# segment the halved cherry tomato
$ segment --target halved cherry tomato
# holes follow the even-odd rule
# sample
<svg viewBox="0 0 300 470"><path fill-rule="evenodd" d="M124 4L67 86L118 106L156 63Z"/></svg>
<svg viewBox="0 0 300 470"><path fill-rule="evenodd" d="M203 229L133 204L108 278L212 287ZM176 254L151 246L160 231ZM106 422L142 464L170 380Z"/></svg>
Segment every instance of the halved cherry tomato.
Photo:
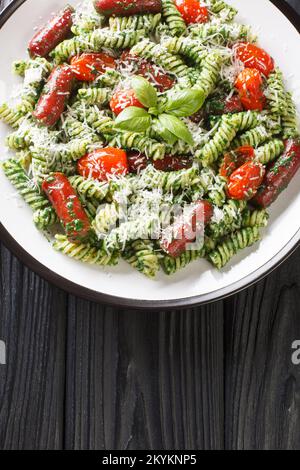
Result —
<svg viewBox="0 0 300 470"><path fill-rule="evenodd" d="M254 44L242 42L234 46L235 53L237 58L248 68L252 68L257 70L263 74L267 77L273 71L275 66L273 58L264 50Z"/></svg>
<svg viewBox="0 0 300 470"><path fill-rule="evenodd" d="M261 111L265 108L266 100L263 90L263 79L261 73L255 69L245 68L238 76L235 85L239 92L241 101L243 105L246 110L257 110Z"/></svg>
<svg viewBox="0 0 300 470"><path fill-rule="evenodd" d="M83 53L82 55L76 56L71 59L71 67L78 80L91 82L95 80L100 74L105 72L108 67L112 69L116 68L116 63L114 58L107 54L103 53Z"/></svg>
<svg viewBox="0 0 300 470"><path fill-rule="evenodd" d="M254 160L255 154L254 148L250 146L243 146L225 154L223 160L219 173L222 177L229 178L234 171L245 163Z"/></svg>
<svg viewBox="0 0 300 470"><path fill-rule="evenodd" d="M140 173L140 171L144 170L150 162L146 155L142 154L139 152L132 151L127 153L127 157L129 172L132 173L136 174Z"/></svg>
<svg viewBox="0 0 300 470"><path fill-rule="evenodd" d="M209 19L209 12L207 7L201 4L200 0L175 0L175 4L177 9L182 16L186 24L201 23L206 23Z"/></svg>
<svg viewBox="0 0 300 470"><path fill-rule="evenodd" d="M144 107L136 97L133 89L128 89L130 90L121 90L116 92L113 96L110 102L110 107L111 109L114 113L116 115L120 114L122 111L128 107L135 106L135 107L144 108Z"/></svg>
<svg viewBox="0 0 300 470"><path fill-rule="evenodd" d="M128 174L128 164L126 152L121 149L110 147L98 149L80 158L77 164L77 170L80 175L86 178L91 178L102 181L107 181L112 176L118 175L117 176Z"/></svg>
<svg viewBox="0 0 300 470"><path fill-rule="evenodd" d="M180 217L174 224L166 228L162 235L161 244L161 248L169 255L173 257L178 257L186 250L187 244L196 241L197 231L199 230L209 223L213 214L213 207L211 203L205 200L195 201L193 210L191 211L190 220L186 221L184 216Z"/></svg>
<svg viewBox="0 0 300 470"><path fill-rule="evenodd" d="M120 64L131 65L134 69L134 73L141 75L151 82L155 86L157 87L160 92L163 92L170 89L174 84L174 80L168 75L162 71L156 66L156 67L150 62L145 59L139 57L131 54L127 51L124 51L120 58Z"/></svg>
<svg viewBox="0 0 300 470"><path fill-rule="evenodd" d="M229 179L227 190L229 197L233 199L240 200L249 200L253 198L257 192L257 191L263 180L265 172L265 168L261 163L253 161L248 161L232 173Z"/></svg>
<svg viewBox="0 0 300 470"><path fill-rule="evenodd" d="M285 142L285 152L269 167L267 171L261 187L258 192L253 202L260 207L267 208L276 200L281 193L289 184L299 169L300 167L300 143L299 139L290 139Z"/></svg>
<svg viewBox="0 0 300 470"><path fill-rule="evenodd" d="M90 223L88 217L83 208L77 194L71 185L67 177L62 173L54 173L42 182L42 189L46 194L57 214L59 219L64 227L67 236L70 241L75 243L79 243L89 235L90 231Z"/></svg>

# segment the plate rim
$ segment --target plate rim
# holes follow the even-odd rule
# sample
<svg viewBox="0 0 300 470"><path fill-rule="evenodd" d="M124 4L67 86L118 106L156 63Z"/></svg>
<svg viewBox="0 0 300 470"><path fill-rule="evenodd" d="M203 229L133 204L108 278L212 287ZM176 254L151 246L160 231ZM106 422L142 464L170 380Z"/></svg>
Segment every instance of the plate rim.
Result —
<svg viewBox="0 0 300 470"><path fill-rule="evenodd" d="M230 297L255 284L267 276L278 267L293 254L300 244L300 228L283 248L265 264L250 274L230 285L210 293L180 299L162 300L145 300L120 297L98 292L71 281L51 270L36 259L30 254L20 245L0 222L0 240L23 264L47 281L64 290L70 294L83 298L87 300L121 308L131 308L141 310L163 310L189 308L216 302ZM288 4L283 0L268 0L283 13L300 34L300 15ZM0 29L14 13L26 0L13 0L0 14Z"/></svg>

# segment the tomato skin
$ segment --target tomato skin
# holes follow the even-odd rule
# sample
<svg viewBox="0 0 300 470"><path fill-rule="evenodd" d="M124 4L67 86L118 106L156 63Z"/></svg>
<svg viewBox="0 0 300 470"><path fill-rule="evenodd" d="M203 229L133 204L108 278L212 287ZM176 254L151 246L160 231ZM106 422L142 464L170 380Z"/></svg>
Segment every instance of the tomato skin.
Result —
<svg viewBox="0 0 300 470"><path fill-rule="evenodd" d="M100 74L105 72L107 68L116 69L116 63L114 58L104 53L84 53L79 56L76 56L71 59L71 67L78 80L82 81L93 82Z"/></svg>
<svg viewBox="0 0 300 470"><path fill-rule="evenodd" d="M254 200L255 204L263 208L269 207L278 197L281 193L289 184L299 169L300 167L300 143L299 139L290 139L285 142L285 151L276 161L271 164L267 171L261 187L258 192Z"/></svg>
<svg viewBox="0 0 300 470"><path fill-rule="evenodd" d="M71 29L73 22L72 16L74 12L73 7L68 6L56 14L54 18L52 19L37 32L31 40L28 46L29 55L33 58L38 56L41 57L45 57L62 41L66 38Z"/></svg>
<svg viewBox="0 0 300 470"><path fill-rule="evenodd" d="M186 24L205 23L209 20L209 12L207 7L202 5L198 0L175 0L175 5L177 9L180 13L186 23Z"/></svg>
<svg viewBox="0 0 300 470"><path fill-rule="evenodd" d="M136 1L132 0L94 0L94 5L96 10L100 13L106 16L129 16L142 13L160 13L162 8L161 0L140 0Z"/></svg>
<svg viewBox="0 0 300 470"><path fill-rule="evenodd" d="M149 162L148 158L144 155L139 152L137 152L132 151L127 153L127 156L129 173L138 174L148 166Z"/></svg>
<svg viewBox="0 0 300 470"><path fill-rule="evenodd" d="M90 233L90 223L88 218L75 191L71 185L67 177L62 173L54 173L42 182L42 189L48 197L57 214L59 219L64 227L68 240L74 243L78 243L87 238Z"/></svg>
<svg viewBox="0 0 300 470"><path fill-rule="evenodd" d="M129 152L127 154L129 173L137 174L144 169L151 163L157 170L166 172L171 171L177 171L188 168L192 167L192 159L188 157L174 156L166 155L163 159L154 161L149 160L145 155L138 152Z"/></svg>
<svg viewBox="0 0 300 470"><path fill-rule="evenodd" d="M238 76L235 83L235 87L238 89L241 101L243 105L245 110L256 110L261 111L265 108L266 102L266 98L263 92L263 87L264 83L260 72L255 69L245 68Z"/></svg>
<svg viewBox="0 0 300 470"><path fill-rule="evenodd" d="M241 166L230 175L228 184L227 191L230 198L238 200L248 200L252 199L255 195L264 178L265 170L262 164L258 162L252 161L248 161Z"/></svg>
<svg viewBox="0 0 300 470"><path fill-rule="evenodd" d="M119 115L122 111L128 107L135 106L135 107L144 108L144 107L139 101L136 97L133 89L128 89L130 90L121 90L116 92L113 96L110 102L110 107L113 112L115 115Z"/></svg>
<svg viewBox="0 0 300 470"><path fill-rule="evenodd" d="M135 74L141 75L145 78L151 83L158 88L159 91L162 92L166 91L173 87L174 81L171 77L164 73L159 71L153 64L145 59L132 55L129 51L124 51L120 58L120 64L128 64L134 67Z"/></svg>
<svg viewBox="0 0 300 470"><path fill-rule="evenodd" d="M194 202L195 207L191 215L191 220L187 222L183 221L183 217L166 230L170 229L173 236L170 242L169 237L163 235L160 243L162 250L172 257L178 257L186 250L187 244L196 240L196 230L208 224L212 218L213 212L213 207L211 203L204 200Z"/></svg>
<svg viewBox="0 0 300 470"><path fill-rule="evenodd" d="M235 47L235 52L237 59L244 63L245 67L252 68L257 70L267 77L274 70L275 66L273 58L264 50L254 44L243 42L239 42Z"/></svg>
<svg viewBox="0 0 300 470"><path fill-rule="evenodd" d="M40 97L35 109L33 115L39 122L46 126L53 126L57 122L64 110L68 99L71 93L75 77L71 68L67 65L63 65L55 68L52 72L45 87L44 91Z"/></svg>
<svg viewBox="0 0 300 470"><path fill-rule="evenodd" d="M225 154L223 160L222 164L219 171L220 176L225 178L229 178L234 171L245 163L254 160L255 156L255 152L253 146L243 146Z"/></svg>
<svg viewBox="0 0 300 470"><path fill-rule="evenodd" d="M77 163L77 170L80 175L86 178L92 178L96 180L103 181L109 180L110 176L125 176L128 172L128 164L126 152L121 149L110 147L101 149L97 149L79 159Z"/></svg>

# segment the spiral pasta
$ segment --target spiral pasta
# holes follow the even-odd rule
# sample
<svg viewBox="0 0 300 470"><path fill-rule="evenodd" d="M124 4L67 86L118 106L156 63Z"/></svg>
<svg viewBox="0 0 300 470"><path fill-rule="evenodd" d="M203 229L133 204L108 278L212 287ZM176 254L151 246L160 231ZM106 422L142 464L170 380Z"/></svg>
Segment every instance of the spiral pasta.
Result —
<svg viewBox="0 0 300 470"><path fill-rule="evenodd" d="M291 93L286 93L286 111L284 115L282 116L282 120L283 138L285 139L297 137L299 136L297 114L296 107L293 102Z"/></svg>
<svg viewBox="0 0 300 470"><path fill-rule="evenodd" d="M127 17L109 17L109 26L112 31L134 31L143 30L148 33L152 32L160 22L161 18L161 14L135 15Z"/></svg>
<svg viewBox="0 0 300 470"><path fill-rule="evenodd" d="M261 125L249 130L243 134L240 135L232 142L231 147L235 149L241 146L248 146L257 147L265 142L271 138L272 136L271 132L267 129L265 125L261 124Z"/></svg>
<svg viewBox="0 0 300 470"><path fill-rule="evenodd" d="M255 243L260 240L260 235L258 227L254 226L255 227L248 227L238 231L232 234L223 240L213 251L208 254L208 258L217 269L222 269L234 256L238 251L249 247Z"/></svg>
<svg viewBox="0 0 300 470"><path fill-rule="evenodd" d="M61 235L57 234L55 237L55 240L53 244L54 249L78 261L91 264L100 265L104 266L117 264L119 253L109 253L102 249L98 249L90 244L86 243L76 244L70 242L65 235Z"/></svg>
<svg viewBox="0 0 300 470"><path fill-rule="evenodd" d="M138 240L133 242L132 242L126 246L123 257L131 266L146 276L150 278L154 278L159 270L160 266L159 262L159 258L157 253L152 242L148 240Z"/></svg>
<svg viewBox="0 0 300 470"><path fill-rule="evenodd" d="M108 103L111 98L112 94L110 90L105 88L92 88L84 89L84 88L78 90L78 98L85 101L88 105L93 105L95 104L100 105L104 105Z"/></svg>
<svg viewBox="0 0 300 470"><path fill-rule="evenodd" d="M209 225L208 230L212 238L216 240L236 230L241 228L243 222L245 221L246 225L243 226L251 226L253 225L247 224L247 220L252 221L249 213L245 214L243 212L246 206L246 201L229 200L222 208L221 210L215 208L215 216L217 216Z"/></svg>
<svg viewBox="0 0 300 470"><path fill-rule="evenodd" d="M211 251L215 248L215 244L213 240L208 237L205 237L204 244L202 248L198 250L187 250L181 255L177 257L173 257L168 255L164 255L161 260L161 264L164 271L168 276L174 274L184 268L192 262L200 258L204 258Z"/></svg>
<svg viewBox="0 0 300 470"><path fill-rule="evenodd" d="M256 158L260 163L265 164L266 164L274 160L278 157L280 156L284 149L284 144L282 140L278 139L273 139L267 143L263 146L257 148L256 151Z"/></svg>
<svg viewBox="0 0 300 470"><path fill-rule="evenodd" d="M102 29L100 30L96 29L95 31L66 40L59 44L50 54L54 61L58 64L66 61L73 56L84 52L99 51L104 48L123 49L129 48L136 44L144 34L144 31L129 31L131 32L124 31L118 32Z"/></svg>
<svg viewBox="0 0 300 470"><path fill-rule="evenodd" d="M84 200L90 200L96 206L100 204L106 197L108 193L109 189L109 184L106 182L98 182L91 178L87 179L78 175L74 175L68 178L73 187Z"/></svg>
<svg viewBox="0 0 300 470"><path fill-rule="evenodd" d="M201 162L203 166L209 166L218 160L219 156L228 148L236 135L238 130L238 122L235 115L229 116L225 115L221 120L220 126L215 134L211 140L200 150L195 152L195 157Z"/></svg>
<svg viewBox="0 0 300 470"><path fill-rule="evenodd" d="M171 36L179 36L183 34L187 30L185 22L176 7L173 0L162 0L162 11L163 17L169 29Z"/></svg>
<svg viewBox="0 0 300 470"><path fill-rule="evenodd" d="M33 220L38 229L43 230L44 230L48 228L58 222L58 218L53 208L51 207L46 207L42 209L37 209L33 214Z"/></svg>
<svg viewBox="0 0 300 470"><path fill-rule="evenodd" d="M267 211L265 209L257 210L253 210L247 209L243 212L242 217L242 227L266 227L268 224L269 219L269 215Z"/></svg>
<svg viewBox="0 0 300 470"><path fill-rule="evenodd" d="M174 38L167 37L162 39L163 46L167 49L169 53L182 55L188 59L190 59L195 65L200 66L203 62L203 61L208 55L207 49L203 45L200 41L192 39L188 37L184 37Z"/></svg>
<svg viewBox="0 0 300 470"><path fill-rule="evenodd" d="M273 72L272 72L268 78L267 83L268 87L265 93L267 97L269 106L271 113L280 115L281 116L285 115L286 111L286 94L284 85L283 80L283 76L280 70L278 68Z"/></svg>
<svg viewBox="0 0 300 470"><path fill-rule="evenodd" d="M26 174L24 170L19 162L13 159L9 159L2 163L2 167L5 174L12 184L17 190L24 200L34 211L39 209L43 209L46 207L50 207L49 201L43 196L37 188L34 183Z"/></svg>
<svg viewBox="0 0 300 470"><path fill-rule="evenodd" d="M186 77L189 73L189 68L180 57L169 53L166 48L159 44L152 42L148 39L144 39L134 46L131 50L131 54L139 56L143 58L151 60L161 67L167 72L171 73L179 77Z"/></svg>
<svg viewBox="0 0 300 470"><path fill-rule="evenodd" d="M146 155L150 159L156 160L164 158L166 149L165 145L161 143L147 137L142 134L127 131L129 132L122 132L124 133L115 134L114 137L106 136L111 146L131 150L136 150Z"/></svg>
<svg viewBox="0 0 300 470"><path fill-rule="evenodd" d="M7 104L8 103L3 103L0 107L0 120L9 125L13 128L16 129L18 128L24 119L22 112L11 109Z"/></svg>

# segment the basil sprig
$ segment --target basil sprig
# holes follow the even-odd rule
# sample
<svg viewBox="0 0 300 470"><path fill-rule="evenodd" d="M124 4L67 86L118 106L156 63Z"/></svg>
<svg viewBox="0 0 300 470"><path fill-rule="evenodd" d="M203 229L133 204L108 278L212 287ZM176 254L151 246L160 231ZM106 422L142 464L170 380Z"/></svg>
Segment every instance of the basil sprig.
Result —
<svg viewBox="0 0 300 470"><path fill-rule="evenodd" d="M150 127L151 123L151 117L145 109L133 106L126 108L117 116L115 123L117 127L122 130L133 130L136 132L144 132Z"/></svg>
<svg viewBox="0 0 300 470"><path fill-rule="evenodd" d="M158 98L156 89L144 78L140 76L135 76L132 80L132 87L137 98L140 102L148 110L132 106L125 109L117 116L115 123L116 127L123 130L138 132L145 132L152 126L156 133L164 140L172 146L178 140L182 140L190 145L193 145L193 138L191 133L185 124L180 118L190 116L198 111L203 105L205 99L201 90L187 90L170 91L167 95L167 99L160 107L158 104Z"/></svg>

